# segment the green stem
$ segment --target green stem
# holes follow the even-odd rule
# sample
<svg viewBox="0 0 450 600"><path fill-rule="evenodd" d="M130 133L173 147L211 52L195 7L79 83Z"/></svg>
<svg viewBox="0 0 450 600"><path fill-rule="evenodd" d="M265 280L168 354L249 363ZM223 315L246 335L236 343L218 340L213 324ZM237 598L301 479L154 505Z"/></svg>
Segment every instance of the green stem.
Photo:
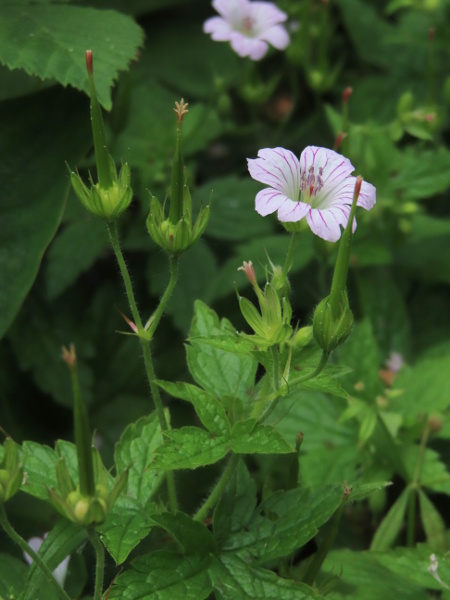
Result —
<svg viewBox="0 0 450 600"><path fill-rule="evenodd" d="M158 325L177 282L179 258L177 257L170 257L170 277L169 282L157 308L146 324L145 327L151 340L152 339Z"/></svg>
<svg viewBox="0 0 450 600"><path fill-rule="evenodd" d="M202 522L212 507L214 507L220 498L233 473L239 462L239 455L233 454L228 464L210 495L194 516L193 520Z"/></svg>
<svg viewBox="0 0 450 600"><path fill-rule="evenodd" d="M71 600L68 595L55 579L51 571L39 556L18 533L17 533L9 522L3 505L0 505L0 523L7 535L20 547L22 551L29 555L35 564L41 569L47 580L53 587L58 596L63 600Z"/></svg>
<svg viewBox="0 0 450 600"><path fill-rule="evenodd" d="M117 224L114 222L107 224L109 234L112 246L116 256L125 286L126 292L133 318L138 330L138 335L141 345L144 359L144 363L151 394L153 400L160 425L162 431L169 431L169 426L165 414L160 394L159 389L155 383L156 378L150 346L148 340L141 336L144 332L142 322L134 296L131 280L120 246L117 229ZM177 509L177 503L174 476L173 471L168 471L166 474L170 506L174 513ZM177 268L171 264L171 281L177 273ZM164 297L168 300L167 289ZM172 284L175 284L176 278Z"/></svg>
<svg viewBox="0 0 450 600"><path fill-rule="evenodd" d="M101 600L102 596L103 588L104 573L105 559L105 555L104 548L97 533L94 528L89 528L87 531L89 539L95 551L96 557L95 589L94 594L94 600Z"/></svg>
<svg viewBox="0 0 450 600"><path fill-rule="evenodd" d="M121 249L118 236L117 226L116 222L108 222L107 226L110 239L121 273L124 283L129 304L138 333L142 333L142 323L134 296L131 280Z"/></svg>
<svg viewBox="0 0 450 600"><path fill-rule="evenodd" d="M293 264L295 248L296 242L299 236L299 232L293 232L291 236L290 244L288 250L288 251L283 269L283 274L287 277L291 269Z"/></svg>

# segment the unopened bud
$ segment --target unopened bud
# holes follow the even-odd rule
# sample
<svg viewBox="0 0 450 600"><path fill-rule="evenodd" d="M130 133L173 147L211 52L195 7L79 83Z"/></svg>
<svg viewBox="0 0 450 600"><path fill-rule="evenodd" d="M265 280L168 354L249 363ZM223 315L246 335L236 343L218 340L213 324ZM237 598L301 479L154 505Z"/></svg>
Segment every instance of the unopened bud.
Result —
<svg viewBox="0 0 450 600"><path fill-rule="evenodd" d="M313 331L316 342L323 351L329 353L345 341L350 333L354 320L353 314L349 307L347 296L346 292L343 292L337 311L332 306L328 297L321 301L315 310L313 320Z"/></svg>
<svg viewBox="0 0 450 600"><path fill-rule="evenodd" d="M343 103L347 103L353 91L353 89L349 86L345 88L342 95L342 99Z"/></svg>
<svg viewBox="0 0 450 600"><path fill-rule="evenodd" d="M343 141L347 136L347 134L343 132L340 131L337 136L334 143L333 148L335 150L337 150L339 148Z"/></svg>
<svg viewBox="0 0 450 600"><path fill-rule="evenodd" d="M242 266L237 269L239 271L243 271L251 284L253 286L257 285L257 280L255 272L253 266L252 261L244 261Z"/></svg>

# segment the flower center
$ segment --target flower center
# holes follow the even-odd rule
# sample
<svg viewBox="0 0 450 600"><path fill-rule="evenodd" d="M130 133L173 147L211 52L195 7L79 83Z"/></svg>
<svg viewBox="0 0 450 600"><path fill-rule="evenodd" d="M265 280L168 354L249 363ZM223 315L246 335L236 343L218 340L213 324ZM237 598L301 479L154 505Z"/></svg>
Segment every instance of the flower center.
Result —
<svg viewBox="0 0 450 600"><path fill-rule="evenodd" d="M254 23L252 18L249 16L247 16L243 18L242 23L242 31L245 35L249 35L249 36L253 34L253 27Z"/></svg>
<svg viewBox="0 0 450 600"><path fill-rule="evenodd" d="M308 168L307 172L301 169L300 172L301 189L300 196L300 200L313 206L314 199L323 186L323 168L319 167L316 173L313 165Z"/></svg>

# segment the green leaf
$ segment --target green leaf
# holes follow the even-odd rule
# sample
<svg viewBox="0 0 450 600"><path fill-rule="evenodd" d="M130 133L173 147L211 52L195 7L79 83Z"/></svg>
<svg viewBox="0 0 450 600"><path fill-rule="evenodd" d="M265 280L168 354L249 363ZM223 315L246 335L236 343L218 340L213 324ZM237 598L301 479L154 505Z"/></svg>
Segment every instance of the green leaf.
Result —
<svg viewBox="0 0 450 600"><path fill-rule="evenodd" d="M210 180L203 186L197 189L195 195L196 199L204 205L208 204L212 194L213 208L207 230L207 235L218 239L233 240L244 240L271 233L274 227L270 220L261 218L253 209L253 200L262 185L249 178L241 179L235 176L230 176L225 178Z"/></svg>
<svg viewBox="0 0 450 600"><path fill-rule="evenodd" d="M165 381L157 380L156 382L158 386L173 397L185 400L192 403L199 418L203 425L212 433L219 435L227 435L230 431L230 425L224 408L219 399L214 395L194 385L181 382L174 383Z"/></svg>
<svg viewBox="0 0 450 600"><path fill-rule="evenodd" d="M2 134L0 138L0 177L3 183L0 204L0 225L3 235L0 251L0 272L2 283L0 298L0 337L4 334L17 314L36 277L44 251L54 235L61 219L68 187L67 171L63 160L76 163L84 153L89 139L89 121L85 114L81 114L78 96L59 89L51 89L38 94L0 103L0 121L2 125Z"/></svg>
<svg viewBox="0 0 450 600"><path fill-rule="evenodd" d="M69 555L80 547L86 541L87 537L86 531L78 525L64 519L58 522L45 539L39 551L39 556L52 571ZM27 574L23 596L25 598L32 598L39 597L43 587L46 582L46 577L36 565L32 564Z"/></svg>
<svg viewBox="0 0 450 600"><path fill-rule="evenodd" d="M104 223L98 219L88 216L87 212L80 220L67 224L51 245L47 253L45 271L47 287L47 298L52 301L73 284L81 274L88 270L99 257L104 250L108 242Z"/></svg>
<svg viewBox="0 0 450 600"><path fill-rule="evenodd" d="M283 436L279 433L275 427L268 425L257 425L254 428L254 419L242 422L236 423L231 434L231 446L234 452L240 454L253 454L257 453L266 454L281 454L294 452L295 448L287 443Z"/></svg>
<svg viewBox="0 0 450 600"><path fill-rule="evenodd" d="M411 480L412 480L416 473L417 463L422 464L421 469L418 475L418 482L421 486L429 489L435 492L439 492L450 495L450 474L445 464L438 453L430 448L426 448L422 457L422 449L417 445L409 445L402 448L402 456Z"/></svg>
<svg viewBox="0 0 450 600"><path fill-rule="evenodd" d="M288 453L294 451L275 428L263 425L254 427L256 421L251 420L237 423L229 435L217 435L195 427L184 427L180 429L165 432L163 445L156 449L150 467L156 469L193 469L217 462L231 450L239 454L252 454L256 453L271 454Z"/></svg>
<svg viewBox="0 0 450 600"><path fill-rule="evenodd" d="M410 495L413 491L406 487L397 499L379 526L373 538L370 549L374 551L380 551L389 549L395 541L403 525Z"/></svg>
<svg viewBox="0 0 450 600"><path fill-rule="evenodd" d="M114 455L117 473L119 474L128 469L128 480L126 492L127 497L138 501L138 505L143 509L159 487L164 477L164 473L147 468L156 449L163 441L161 430L157 416L155 412L147 416L141 418L136 422L129 425L125 430L115 448Z"/></svg>
<svg viewBox="0 0 450 600"><path fill-rule="evenodd" d="M117 564L121 564L125 561L129 554L139 543L143 539L147 536L151 528L154 524L152 520L152 513L157 511L157 507L150 502L144 507L138 500L121 495L117 500L112 508L108 513L105 522L98 529L102 541Z"/></svg>
<svg viewBox="0 0 450 600"><path fill-rule="evenodd" d="M403 200L419 201L431 198L446 191L450 186L450 153L446 148L442 147L431 150L423 150L416 147L406 147L402 154L401 166L391 183L393 191L400 192ZM424 123L425 126L430 124Z"/></svg>
<svg viewBox="0 0 450 600"><path fill-rule="evenodd" d="M210 556L200 555L180 556L175 553L160 551L138 558L132 562L132 568L117 577L110 591L109 600L165 600L205 600L211 593L212 587L207 570L210 562Z"/></svg>
<svg viewBox="0 0 450 600"><path fill-rule="evenodd" d="M375 483L360 484L360 483L351 486L351 501L353 502L362 500L368 497L372 494L381 490L388 486L392 485L392 482L373 482Z"/></svg>
<svg viewBox="0 0 450 600"><path fill-rule="evenodd" d="M224 554L217 559L212 561L210 569L210 574L217 600L318 600L324 597L317 594L307 584L279 577L269 570L253 567L236 556Z"/></svg>
<svg viewBox="0 0 450 600"><path fill-rule="evenodd" d="M111 87L120 70L126 69L130 61L136 57L137 49L143 42L143 30L130 18L113 11L99 10L88 7L36 4L28 3L20 6L10 5L0 6L0 36L3 41L0 51L0 61L11 69L21 68L31 75L36 75L43 79L55 79L64 86L69 85L88 93L89 88L85 62L85 51L89 49L93 50L96 89L99 102L108 110L112 107Z"/></svg>
<svg viewBox="0 0 450 600"><path fill-rule="evenodd" d="M56 468L57 456L53 449L48 446L26 441L23 443L24 463L24 472L26 476L22 485L21 490L31 495L44 500L48 500L48 489L57 488Z"/></svg>
<svg viewBox="0 0 450 600"><path fill-rule="evenodd" d="M444 248L448 241L450 233L450 220L426 215L416 215L411 220L411 232L396 253L396 261L400 269L405 269L414 276L426 281L446 283L450 283L450 252L436 252L436 248Z"/></svg>
<svg viewBox="0 0 450 600"><path fill-rule="evenodd" d="M0 555L0 597L7 598L19 596L23 589L24 581L26 577L28 569L24 562L13 556L2 553Z"/></svg>
<svg viewBox="0 0 450 600"><path fill-rule="evenodd" d="M250 398L249 394L253 387L257 367L257 363L253 358L229 352L194 341L197 336L208 337L223 334L228 331L234 331L232 325L224 319L220 322L215 312L198 300L195 304L195 315L191 327L189 340L190 344L187 348L187 357L189 369L197 383L206 390L218 396L226 395L248 401Z"/></svg>
<svg viewBox="0 0 450 600"><path fill-rule="evenodd" d="M450 354L446 353L440 356L426 357L416 362L413 368L406 366L401 369L396 378L392 389L401 393L390 400L390 406L393 411L401 413L406 420L412 424L417 423L417 418L425 413L429 415L434 413L445 412L450 403L450 383L448 375L450 368Z"/></svg>
<svg viewBox="0 0 450 600"><path fill-rule="evenodd" d="M256 510L252 518L244 528L237 532L231 534L227 541L223 546L223 551L230 552L246 560L252 559L258 562L263 562L286 556L294 550L301 547L316 535L318 528L330 518L340 505L344 494L343 485L326 485L315 489L309 488L298 488L284 492L277 492L267 498Z"/></svg>
<svg viewBox="0 0 450 600"><path fill-rule="evenodd" d="M445 522L441 515L423 491L419 489L418 491L420 511L420 515L425 532L427 541L431 548L436 552L445 553L448 547Z"/></svg>
<svg viewBox="0 0 450 600"><path fill-rule="evenodd" d="M176 514L169 513L165 513L153 516L153 521L168 532L181 546L184 553L189 554L203 554L214 553L216 549L215 541L212 535L209 531L203 524L193 520L187 514L178 511Z"/></svg>

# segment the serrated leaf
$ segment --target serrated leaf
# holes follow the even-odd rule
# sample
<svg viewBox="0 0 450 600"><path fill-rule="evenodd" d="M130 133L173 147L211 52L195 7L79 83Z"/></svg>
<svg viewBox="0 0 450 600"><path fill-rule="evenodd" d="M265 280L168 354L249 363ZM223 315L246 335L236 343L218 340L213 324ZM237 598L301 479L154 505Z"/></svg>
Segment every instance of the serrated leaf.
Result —
<svg viewBox="0 0 450 600"><path fill-rule="evenodd" d="M168 532L181 546L184 552L188 554L203 554L214 553L216 550L215 540L210 532L203 524L193 520L187 514L178 511L176 514L168 513L164 513L153 516L153 521Z"/></svg>
<svg viewBox="0 0 450 600"><path fill-rule="evenodd" d="M138 558L132 562L132 568L117 577L110 591L109 600L140 600L144 598L148 600L205 600L211 593L212 587L207 570L210 563L210 556L200 555L181 556L175 553L161 551Z"/></svg>
<svg viewBox="0 0 450 600"><path fill-rule="evenodd" d="M405 519L405 515L411 493L416 493L412 490L406 488L397 499L383 519L374 536L371 544L370 549L374 551L380 551L389 549L396 539L403 525Z"/></svg>
<svg viewBox="0 0 450 600"><path fill-rule="evenodd" d="M351 494L351 501L353 502L362 500L368 497L372 494L389 486L392 485L392 482L373 482L375 483L360 484L360 483L351 486L352 491Z"/></svg>
<svg viewBox="0 0 450 600"><path fill-rule="evenodd" d="M234 452L238 454L252 454L256 453L269 454L278 454L294 452L295 448L287 443L283 436L278 432L276 428L269 425L257 425L253 428L254 424L253 420L237 423L233 428L231 435L231 446Z"/></svg>
<svg viewBox="0 0 450 600"><path fill-rule="evenodd" d="M417 482L422 487L438 492L444 493L450 496L450 474L445 464L438 453L430 448L422 449L416 445L410 445L402 448L402 457L406 466L410 479L413 480L413 477L419 477ZM420 473L416 474L416 467L419 462L421 465Z"/></svg>
<svg viewBox="0 0 450 600"><path fill-rule="evenodd" d="M108 111L112 106L111 87L120 70L126 69L130 61L136 57L137 49L143 42L143 31L131 18L114 11L100 10L89 7L36 4L29 3L16 6L11 4L0 6L0 36L3 41L0 51L0 61L11 69L21 68L31 75L36 75L43 79L55 79L64 86L69 85L88 93L89 87L85 63L85 50L92 49L95 62L95 80L98 100Z"/></svg>
<svg viewBox="0 0 450 600"><path fill-rule="evenodd" d="M198 387L191 384L180 382L170 382L158 380L156 382L158 386L172 396L192 403L199 418L203 425L212 433L219 435L227 435L230 431L230 425L225 410L216 395L205 391Z"/></svg>
<svg viewBox="0 0 450 600"><path fill-rule="evenodd" d="M155 450L162 443L163 439L159 422L155 412L129 425L125 430L115 448L114 454L117 472L119 474L128 469L128 479L126 496L137 500L141 508L145 508L148 501L154 494L164 478L164 473L147 468Z"/></svg>
<svg viewBox="0 0 450 600"><path fill-rule="evenodd" d="M2 124L2 134L0 138L0 176L3 183L0 201L0 225L3 235L0 251L0 272L2 283L0 298L0 337L4 334L11 324L30 289L36 276L45 250L55 233L61 218L68 188L67 171L63 161L78 162L84 153L89 139L89 121L80 109L78 96L55 88L40 93L1 103L0 120ZM41 144L45 138L45 153Z"/></svg>
<svg viewBox="0 0 450 600"><path fill-rule="evenodd" d="M319 600L324 598L317 594L306 584L283 578L268 570L253 567L236 556L224 554L212 562L209 570L217 600Z"/></svg>
<svg viewBox="0 0 450 600"><path fill-rule="evenodd" d="M326 485L315 489L307 488L298 488L284 492L278 492L268 497L256 510L252 518L243 530L231 534L228 540L223 546L223 551L231 552L246 560L252 559L258 562L263 562L286 556L294 550L301 547L316 535L318 528L330 518L341 504L344 493L343 485Z"/></svg>
<svg viewBox="0 0 450 600"><path fill-rule="evenodd" d="M153 512L157 512L157 506L149 503L144 507L138 500L121 495L116 501L114 505L107 515L105 522L98 528L102 541L117 564L123 563L126 559L131 551L139 544L141 540L147 536L153 524L151 517Z"/></svg>
<svg viewBox="0 0 450 600"><path fill-rule="evenodd" d="M228 352L208 345L200 344L193 340L199 336L206 336L223 335L225 331L233 329L230 323L224 319L219 322L216 313L198 300L195 304L195 314L192 324L190 334L192 340L186 350L189 369L197 383L206 390L219 396L223 395L234 396L248 402L250 392L253 386L257 367L257 362L251 357Z"/></svg>

